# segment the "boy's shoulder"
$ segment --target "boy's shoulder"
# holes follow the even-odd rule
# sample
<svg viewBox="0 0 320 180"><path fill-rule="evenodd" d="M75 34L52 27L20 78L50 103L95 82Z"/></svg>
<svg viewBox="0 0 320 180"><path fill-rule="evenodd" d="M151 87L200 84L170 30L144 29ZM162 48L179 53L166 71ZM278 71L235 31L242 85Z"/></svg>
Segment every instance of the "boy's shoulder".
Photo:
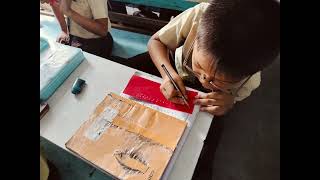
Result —
<svg viewBox="0 0 320 180"><path fill-rule="evenodd" d="M205 2L201 2L203 3L200 3L186 10L182 13L181 14L183 17L184 18L188 17L193 19L193 20L197 21L205 11L209 5L209 3Z"/></svg>
<svg viewBox="0 0 320 180"><path fill-rule="evenodd" d="M202 11L205 11L209 5L209 3L207 2L202 2L198 4L194 7L197 8Z"/></svg>
<svg viewBox="0 0 320 180"><path fill-rule="evenodd" d="M200 3L196 5L193 7L192 8L193 10L192 11L195 15L195 16L199 15L201 16L205 11L209 5L209 3L205 2L201 2L203 3Z"/></svg>

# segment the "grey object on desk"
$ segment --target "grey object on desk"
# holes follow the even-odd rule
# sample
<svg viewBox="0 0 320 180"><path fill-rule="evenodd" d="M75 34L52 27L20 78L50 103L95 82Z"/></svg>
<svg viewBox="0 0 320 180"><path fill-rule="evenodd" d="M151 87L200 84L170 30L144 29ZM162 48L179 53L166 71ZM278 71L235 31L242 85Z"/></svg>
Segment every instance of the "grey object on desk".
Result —
<svg viewBox="0 0 320 180"><path fill-rule="evenodd" d="M85 84L85 80L78 78L77 78L72 87L72 91L71 92L76 95L77 94L79 94L82 90L86 83Z"/></svg>

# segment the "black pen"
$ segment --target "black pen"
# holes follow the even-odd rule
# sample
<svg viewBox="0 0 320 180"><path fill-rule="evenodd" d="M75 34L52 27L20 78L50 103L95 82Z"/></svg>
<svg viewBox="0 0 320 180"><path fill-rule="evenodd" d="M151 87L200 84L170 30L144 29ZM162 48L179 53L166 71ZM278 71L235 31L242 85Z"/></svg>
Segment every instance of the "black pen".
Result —
<svg viewBox="0 0 320 180"><path fill-rule="evenodd" d="M186 98L179 87L177 85L175 82L167 69L163 63L161 66L169 78L174 87L182 96L182 98L184 102L187 106L189 109L190 107L186 99Z"/></svg>

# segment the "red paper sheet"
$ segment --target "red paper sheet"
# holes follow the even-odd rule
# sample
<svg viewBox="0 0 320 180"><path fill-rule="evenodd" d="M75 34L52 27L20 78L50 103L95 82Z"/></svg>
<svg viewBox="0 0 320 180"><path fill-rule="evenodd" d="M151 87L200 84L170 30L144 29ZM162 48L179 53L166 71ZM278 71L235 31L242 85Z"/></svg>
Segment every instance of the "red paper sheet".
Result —
<svg viewBox="0 0 320 180"><path fill-rule="evenodd" d="M187 91L188 101L190 108L189 108L185 105L175 104L167 100L164 96L160 91L160 84L156 82L146 79L136 75L133 75L129 82L124 91L125 94L135 97L136 99L141 100L158 105L164 107L192 114L194 107L194 106L193 102L195 98L194 97L199 93L192 91Z"/></svg>

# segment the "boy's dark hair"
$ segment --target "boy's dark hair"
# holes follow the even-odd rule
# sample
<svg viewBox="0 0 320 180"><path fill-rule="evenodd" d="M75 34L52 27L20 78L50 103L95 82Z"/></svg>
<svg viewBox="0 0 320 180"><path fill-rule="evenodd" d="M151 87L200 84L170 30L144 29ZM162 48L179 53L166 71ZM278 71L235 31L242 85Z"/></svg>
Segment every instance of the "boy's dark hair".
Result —
<svg viewBox="0 0 320 180"><path fill-rule="evenodd" d="M197 34L197 48L202 50L219 59L219 71L225 72L234 77L241 77L251 75L261 70L272 62L279 55L280 49L280 5L277 1L271 0L212 0L207 8L200 21Z"/></svg>

